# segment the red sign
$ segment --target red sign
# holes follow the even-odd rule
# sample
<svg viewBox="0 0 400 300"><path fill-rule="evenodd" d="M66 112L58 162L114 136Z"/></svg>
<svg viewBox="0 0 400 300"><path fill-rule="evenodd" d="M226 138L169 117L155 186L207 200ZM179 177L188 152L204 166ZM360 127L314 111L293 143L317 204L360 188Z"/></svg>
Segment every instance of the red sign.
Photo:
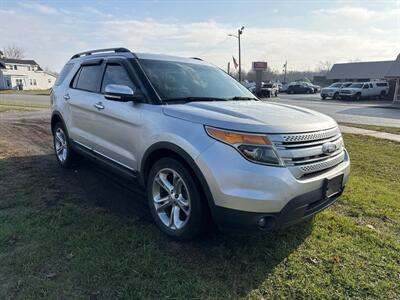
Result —
<svg viewBox="0 0 400 300"><path fill-rule="evenodd" d="M267 68L267 62L252 62L252 68L255 70L266 70Z"/></svg>

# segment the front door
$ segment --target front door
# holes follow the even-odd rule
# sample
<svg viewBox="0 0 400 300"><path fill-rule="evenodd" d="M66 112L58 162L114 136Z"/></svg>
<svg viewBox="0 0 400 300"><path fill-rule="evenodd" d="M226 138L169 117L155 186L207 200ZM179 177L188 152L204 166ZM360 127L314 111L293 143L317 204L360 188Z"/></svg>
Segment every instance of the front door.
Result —
<svg viewBox="0 0 400 300"><path fill-rule="evenodd" d="M120 102L106 99L102 96L100 109L96 110L96 126L94 130L96 137L93 144L94 151L111 160L131 170L137 170L137 137L139 135L141 124L141 109L144 104L129 102ZM105 68L103 80L100 93L104 93L105 87L109 84L115 84L128 86L135 91L137 84L134 84L135 78L133 69L125 59L114 59L107 60Z"/></svg>

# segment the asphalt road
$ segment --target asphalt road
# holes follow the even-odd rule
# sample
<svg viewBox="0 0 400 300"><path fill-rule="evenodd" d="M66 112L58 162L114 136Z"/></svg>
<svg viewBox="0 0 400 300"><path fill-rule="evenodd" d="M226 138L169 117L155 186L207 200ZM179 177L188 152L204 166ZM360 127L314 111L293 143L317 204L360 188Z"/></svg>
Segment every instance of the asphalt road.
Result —
<svg viewBox="0 0 400 300"><path fill-rule="evenodd" d="M375 100L377 101L365 101L357 102L351 101L321 100L319 94L307 95L296 95L280 94L278 98L267 99L273 101L308 108L329 115L339 122L345 122L354 123L375 125L396 127L400 127L400 109L388 108L389 102ZM29 102L45 104L49 104L49 96L35 95L3 94L0 94L0 100L11 101Z"/></svg>
<svg viewBox="0 0 400 300"><path fill-rule="evenodd" d="M370 100L357 102L346 100L321 100L319 94L309 95L294 95L280 94L278 98L271 98L272 101L308 108L328 115L335 119L338 122L343 122L364 124L385 126L396 127L400 127L400 109L390 108L390 102L378 100Z"/></svg>

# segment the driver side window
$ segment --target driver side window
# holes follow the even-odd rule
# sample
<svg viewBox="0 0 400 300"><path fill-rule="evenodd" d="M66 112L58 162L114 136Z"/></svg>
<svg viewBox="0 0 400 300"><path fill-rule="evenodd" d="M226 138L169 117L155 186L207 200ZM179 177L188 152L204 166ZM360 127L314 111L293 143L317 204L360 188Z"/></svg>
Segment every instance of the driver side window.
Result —
<svg viewBox="0 0 400 300"><path fill-rule="evenodd" d="M136 88L128 74L126 70L122 65L116 64L107 64L105 71L101 89L101 93L104 93L105 89L105 87L109 84L113 84L124 85L129 87L135 90Z"/></svg>

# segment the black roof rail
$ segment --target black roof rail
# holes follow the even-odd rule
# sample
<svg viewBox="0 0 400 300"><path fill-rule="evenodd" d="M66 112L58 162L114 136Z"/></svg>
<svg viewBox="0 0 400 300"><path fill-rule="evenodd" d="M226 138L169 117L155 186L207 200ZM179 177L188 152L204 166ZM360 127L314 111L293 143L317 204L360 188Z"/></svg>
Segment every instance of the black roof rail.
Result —
<svg viewBox="0 0 400 300"><path fill-rule="evenodd" d="M95 53L108 52L112 52L116 53L121 52L130 52L130 50L122 47L117 47L119 48L109 48L93 50L83 52L79 53L76 54L71 57L71 59L80 58L78 57L84 56L91 55Z"/></svg>
<svg viewBox="0 0 400 300"><path fill-rule="evenodd" d="M192 59L203 61L201 58L195 57L189 57Z"/></svg>

